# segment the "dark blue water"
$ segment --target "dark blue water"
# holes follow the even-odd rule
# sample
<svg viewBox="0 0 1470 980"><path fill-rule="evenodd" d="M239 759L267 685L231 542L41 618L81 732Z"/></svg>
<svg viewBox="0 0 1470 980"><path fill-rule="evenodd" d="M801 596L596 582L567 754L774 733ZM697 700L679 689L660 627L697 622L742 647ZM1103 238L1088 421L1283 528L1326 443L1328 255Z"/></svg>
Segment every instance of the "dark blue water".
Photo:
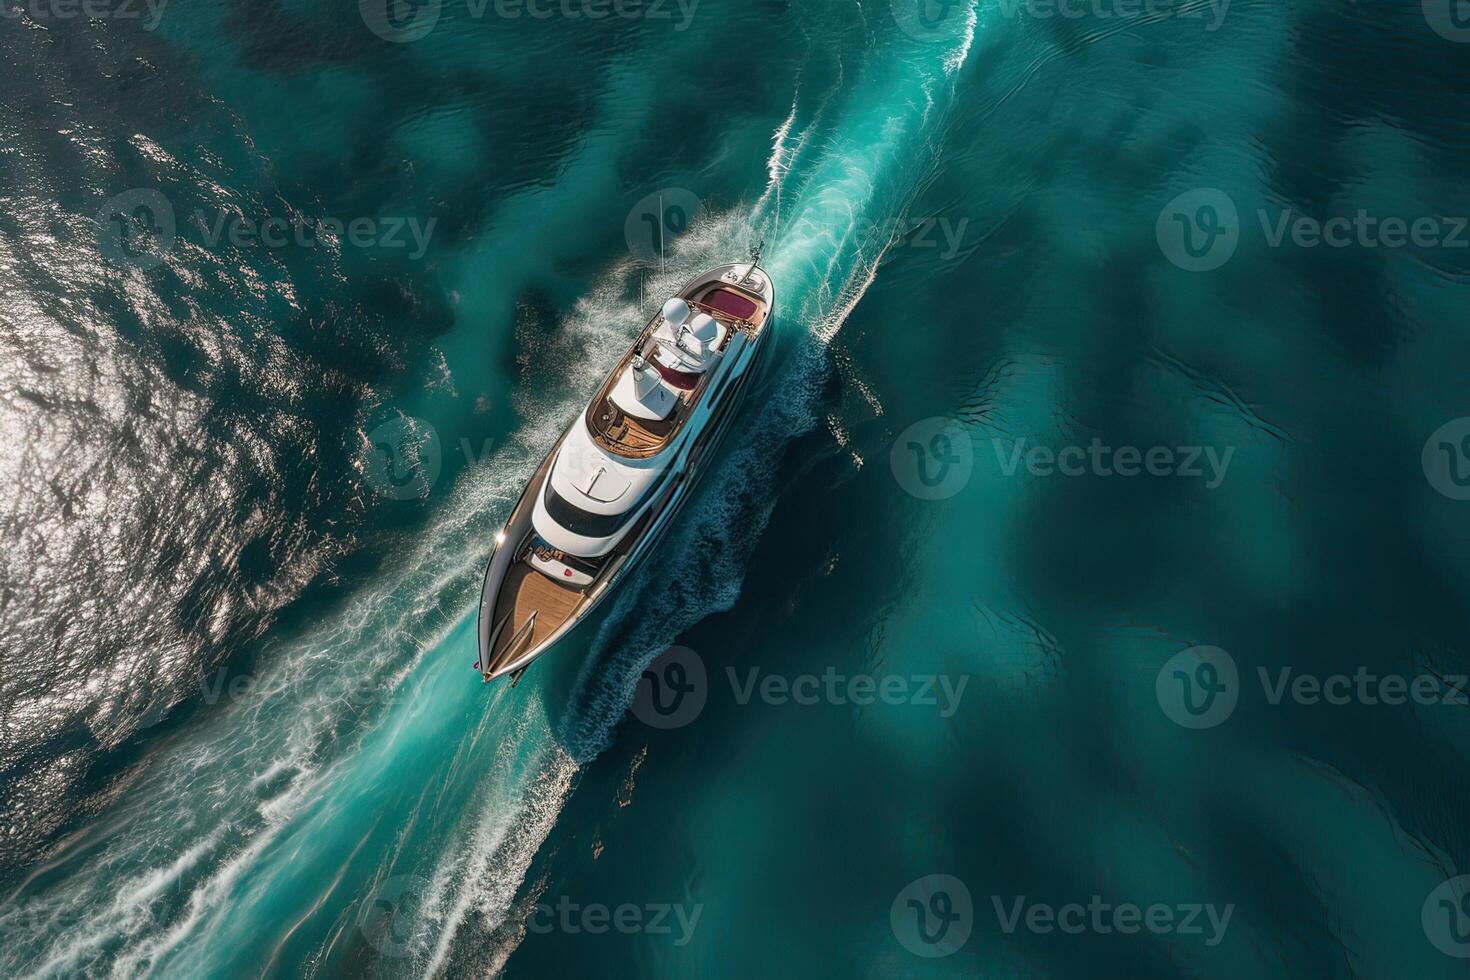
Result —
<svg viewBox="0 0 1470 980"><path fill-rule="evenodd" d="M304 2L111 7L89 19L10 1L1 28L0 136L0 468L7 490L0 564L0 962L9 975L310 976L1463 976L1470 943L1466 704L1470 443L1465 401L1470 28L1449 3L907 4L701 2L603 18L449 0L382 7ZM653 308L684 279L763 240L779 297L773 357L665 551L593 622L512 688L481 686L471 667L476 590L495 532L531 472ZM689 700L650 704L677 661Z"/></svg>

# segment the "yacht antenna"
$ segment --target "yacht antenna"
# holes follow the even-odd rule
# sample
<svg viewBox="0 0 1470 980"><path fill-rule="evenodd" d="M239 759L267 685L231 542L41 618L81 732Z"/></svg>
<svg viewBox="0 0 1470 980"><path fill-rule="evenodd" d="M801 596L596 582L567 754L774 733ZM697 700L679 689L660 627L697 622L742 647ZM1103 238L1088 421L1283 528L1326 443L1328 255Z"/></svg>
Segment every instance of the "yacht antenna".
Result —
<svg viewBox="0 0 1470 980"><path fill-rule="evenodd" d="M741 280L743 283L748 282L750 277L758 266L761 259L764 243L764 238L751 247L750 253L751 259L751 263Z"/></svg>
<svg viewBox="0 0 1470 980"><path fill-rule="evenodd" d="M660 259L660 269L661 275L664 271L665 256L664 231L664 206L662 193L659 194L659 237Z"/></svg>

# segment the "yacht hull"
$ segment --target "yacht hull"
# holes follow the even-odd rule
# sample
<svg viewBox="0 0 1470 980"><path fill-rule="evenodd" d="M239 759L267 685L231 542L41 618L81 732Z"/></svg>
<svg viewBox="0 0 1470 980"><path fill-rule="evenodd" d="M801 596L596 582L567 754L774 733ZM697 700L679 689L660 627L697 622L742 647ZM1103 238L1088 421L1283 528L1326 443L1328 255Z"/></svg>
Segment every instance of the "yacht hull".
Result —
<svg viewBox="0 0 1470 980"><path fill-rule="evenodd" d="M537 469L498 535L484 578L479 615L477 668L486 682L510 675L514 682L527 667L565 639L627 581L660 542L729 431L767 348L775 295L768 276L752 262L718 267L690 280L680 291L681 298L748 292L761 306L759 324L744 321L725 349L720 363L707 383L707 398L691 406L691 418L664 452L672 475L611 554L601 557L602 567L590 584L579 588L552 579L528 562L529 551L540 546L532 524L537 501L545 491L559 453L581 418L575 419ZM709 306L699 307L721 316L725 315Z"/></svg>

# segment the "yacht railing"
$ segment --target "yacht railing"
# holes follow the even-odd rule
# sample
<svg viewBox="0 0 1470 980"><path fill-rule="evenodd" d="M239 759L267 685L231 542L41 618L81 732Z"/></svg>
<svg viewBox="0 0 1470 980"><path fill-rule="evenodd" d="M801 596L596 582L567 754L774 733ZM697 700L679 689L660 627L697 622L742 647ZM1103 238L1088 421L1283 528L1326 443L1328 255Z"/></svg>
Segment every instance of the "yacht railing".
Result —
<svg viewBox="0 0 1470 980"><path fill-rule="evenodd" d="M513 660L518 649L525 640L531 636L539 610L533 612L527 620L516 632L503 650L497 655L493 653L494 637L492 637L489 663L485 664L482 672L484 679L488 682L493 674L500 666ZM503 624L496 632L498 636ZM512 613L505 618L509 619L514 614Z"/></svg>

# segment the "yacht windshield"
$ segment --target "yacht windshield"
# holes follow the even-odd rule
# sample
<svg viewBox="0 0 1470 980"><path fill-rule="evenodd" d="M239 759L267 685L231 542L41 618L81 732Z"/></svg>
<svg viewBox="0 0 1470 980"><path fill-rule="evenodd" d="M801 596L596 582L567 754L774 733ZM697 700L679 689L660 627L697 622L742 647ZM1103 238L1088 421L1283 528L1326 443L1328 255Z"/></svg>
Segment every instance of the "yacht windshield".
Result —
<svg viewBox="0 0 1470 980"><path fill-rule="evenodd" d="M617 532L630 515L631 511L614 514L597 514L586 511L561 497L553 488L549 477L546 481L544 501L547 512L554 521L571 533L591 538L606 538Z"/></svg>

